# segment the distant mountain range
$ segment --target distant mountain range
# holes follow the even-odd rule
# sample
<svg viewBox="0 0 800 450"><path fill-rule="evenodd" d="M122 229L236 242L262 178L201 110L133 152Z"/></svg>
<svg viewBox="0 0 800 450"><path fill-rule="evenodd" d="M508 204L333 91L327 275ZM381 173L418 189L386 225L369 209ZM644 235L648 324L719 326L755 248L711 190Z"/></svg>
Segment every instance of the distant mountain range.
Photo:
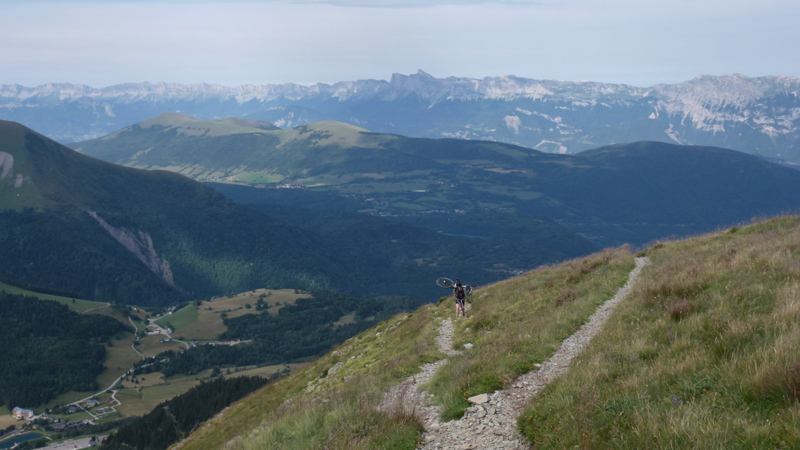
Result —
<svg viewBox="0 0 800 450"><path fill-rule="evenodd" d="M554 153L572 153L605 145L645 140L687 145L714 146L800 163L800 79L784 76L752 78L739 75L703 76L678 84L645 87L589 82L544 81L508 76L483 78L436 78L421 71L410 76L394 74L390 81L365 80L308 86L292 84L229 87L207 84L130 83L98 89L82 85L51 84L35 87L0 85L0 119L16 120L64 143L96 138L164 112L175 111L207 120L232 116L267 122L286 128L330 119L378 132L433 138L447 137L505 142Z"/></svg>
<svg viewBox="0 0 800 450"><path fill-rule="evenodd" d="M76 150L112 162L140 168L172 170L199 180L247 185L252 188L216 186L232 199L268 210L274 205L367 213L449 234L530 242L524 236L538 236L540 232L529 229L533 217L546 217L590 239L599 247L630 243L639 245L666 236L705 232L758 216L782 213L799 207L800 173L744 153L712 147L683 146L654 142L613 145L571 155L550 154L510 144L471 140L414 138L369 132L350 125L334 122L313 123L286 130L268 130L261 124L231 126L230 120L208 121L168 112L99 139L72 145Z"/></svg>

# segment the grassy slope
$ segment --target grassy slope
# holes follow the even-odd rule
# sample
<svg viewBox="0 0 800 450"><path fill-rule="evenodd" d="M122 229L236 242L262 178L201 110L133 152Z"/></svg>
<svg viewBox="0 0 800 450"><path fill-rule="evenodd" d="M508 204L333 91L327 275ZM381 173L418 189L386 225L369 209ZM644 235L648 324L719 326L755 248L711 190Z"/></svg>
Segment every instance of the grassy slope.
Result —
<svg viewBox="0 0 800 450"><path fill-rule="evenodd" d="M246 314L258 314L263 313L255 309L261 295L265 295L264 302L268 307L264 312L274 315L286 305L293 305L297 299L310 297L306 294L295 294L294 290L286 289L279 290L257 289L232 296L220 297L210 301L204 301L197 307L193 320L182 321L182 326L175 322L174 314L158 320L159 325L165 325L161 322L171 322L173 326L177 327L174 336L183 339L214 340L227 330L221 316L223 312L230 318L239 317ZM252 308L246 308L247 303Z"/></svg>
<svg viewBox="0 0 800 450"><path fill-rule="evenodd" d="M800 418L800 265L800 217L773 220L713 235L655 246L645 252L652 260L632 292L568 372L543 391L520 418L520 429L540 448L796 448ZM453 317L451 301L425 306L406 319L396 318L353 338L305 370L253 394L202 427L179 447L189 449L226 447L231 449L278 448L414 448L417 429L414 420L402 414L377 414L373 409L385 388L413 373L421 362L440 358L432 344L437 317ZM536 271L477 291L472 318L456 323L455 346L472 341L476 348L450 361L428 387L445 406L445 417L457 417L463 408L463 396L504 386L518 373L550 355L559 341L578 327L599 302L608 298L625 280L632 265L631 256L620 249ZM334 376L327 372L338 362L345 363Z"/></svg>
<svg viewBox="0 0 800 450"><path fill-rule="evenodd" d="M193 323L197 322L198 318L198 307L193 303L190 304L171 314L162 317L154 322L160 326L165 327L169 325L173 327L174 330L180 330Z"/></svg>
<svg viewBox="0 0 800 450"><path fill-rule="evenodd" d="M519 421L526 434L541 448L747 448L797 448L800 425L800 293L800 218L794 217L770 221L693 240L658 245L646 252L654 263L645 269L634 291L566 375L549 387Z"/></svg>
<svg viewBox="0 0 800 450"><path fill-rule="evenodd" d="M86 311L104 307L107 303L76 299L60 296L40 293L20 288L0 282L0 292L6 292L12 294L31 296L44 300L52 300L66 305L71 310L80 313Z"/></svg>
<svg viewBox="0 0 800 450"><path fill-rule="evenodd" d="M570 261L561 265L557 269L543 268L482 290L475 301L469 320L457 322L454 344L458 349L468 342L474 344L474 348L462 357L454 358L437 372L428 389L444 403L443 419L460 418L469 405L466 398L479 394L505 388L518 376L533 369L533 364L542 362L555 352L563 340L576 331L603 302L611 297L624 284L633 265L633 260L626 248L605 251L582 259ZM451 307L451 301L444 301L446 307Z"/></svg>
<svg viewBox="0 0 800 450"><path fill-rule="evenodd" d="M307 369L271 385L239 402L202 427L181 446L186 449L222 448L227 442L231 449L300 448L415 448L420 430L417 421L403 412L376 413L375 408L386 388L417 372L420 364L443 358L434 345L439 319L453 316L451 301L444 301L437 305L425 305L409 316L398 316L345 342L341 347L315 362ZM474 342L475 350L452 360L446 368L453 382L433 381L433 388L451 416L463 411L464 396L475 391L503 386L516 375L552 354L560 341L580 327L599 304L624 283L633 264L632 257L626 249L617 249L533 272L477 291L473 317L457 324L456 343ZM338 362L343 364L337 371L332 370ZM503 352L503 358L496 358L496 352Z"/></svg>

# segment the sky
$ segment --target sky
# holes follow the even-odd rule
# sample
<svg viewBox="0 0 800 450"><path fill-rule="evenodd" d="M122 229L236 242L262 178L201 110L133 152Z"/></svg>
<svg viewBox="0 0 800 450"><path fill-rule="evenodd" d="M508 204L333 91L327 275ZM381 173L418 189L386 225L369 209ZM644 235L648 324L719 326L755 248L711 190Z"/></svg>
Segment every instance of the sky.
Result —
<svg viewBox="0 0 800 450"><path fill-rule="evenodd" d="M364 79L389 79L393 73L410 74L422 70L440 79L448 76L478 78L501 75L547 80L610 82L645 87L660 83L677 83L702 75L742 74L749 76L779 75L800 76L800 0L521 0L511 1L396 0L242 1L210 0L123 1L109 0L0 0L0 84L35 86L51 82L84 84L98 88L128 82L218 83L223 85L296 83L305 85Z"/></svg>

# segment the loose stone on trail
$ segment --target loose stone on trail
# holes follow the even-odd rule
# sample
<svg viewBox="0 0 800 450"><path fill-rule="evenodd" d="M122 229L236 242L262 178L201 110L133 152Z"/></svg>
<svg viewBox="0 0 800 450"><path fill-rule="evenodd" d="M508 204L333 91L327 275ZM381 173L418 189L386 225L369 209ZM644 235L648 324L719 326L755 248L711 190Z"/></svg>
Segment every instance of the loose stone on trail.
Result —
<svg viewBox="0 0 800 450"><path fill-rule="evenodd" d="M467 399L470 403L478 405L479 404L488 403L489 399L487 394L480 394L475 396L474 396Z"/></svg>

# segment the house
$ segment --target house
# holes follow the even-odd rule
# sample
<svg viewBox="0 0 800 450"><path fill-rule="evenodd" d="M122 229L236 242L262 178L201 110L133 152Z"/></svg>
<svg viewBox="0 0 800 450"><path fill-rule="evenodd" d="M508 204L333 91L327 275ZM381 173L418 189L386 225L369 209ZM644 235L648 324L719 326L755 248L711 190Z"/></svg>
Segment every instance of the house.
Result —
<svg viewBox="0 0 800 450"><path fill-rule="evenodd" d="M89 399L86 403L91 409L91 407L95 407L101 404L98 400L94 399Z"/></svg>
<svg viewBox="0 0 800 450"><path fill-rule="evenodd" d="M70 405L69 404L68 409L70 413L74 413L78 412L79 408L75 405Z"/></svg>
<svg viewBox="0 0 800 450"><path fill-rule="evenodd" d="M23 409L19 407L14 407L12 411L13 416L18 419L33 419L35 415L33 411L25 409Z"/></svg>

